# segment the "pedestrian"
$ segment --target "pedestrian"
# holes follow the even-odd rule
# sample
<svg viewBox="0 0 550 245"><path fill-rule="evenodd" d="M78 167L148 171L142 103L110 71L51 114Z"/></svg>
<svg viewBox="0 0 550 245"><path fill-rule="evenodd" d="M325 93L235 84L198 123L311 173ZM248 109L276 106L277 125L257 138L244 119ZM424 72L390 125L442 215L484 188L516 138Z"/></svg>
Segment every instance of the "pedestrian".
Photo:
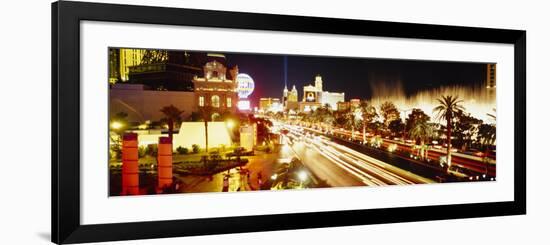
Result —
<svg viewBox="0 0 550 245"><path fill-rule="evenodd" d="M257 189L261 189L262 183L262 176L261 172L258 172L257 176L259 188Z"/></svg>

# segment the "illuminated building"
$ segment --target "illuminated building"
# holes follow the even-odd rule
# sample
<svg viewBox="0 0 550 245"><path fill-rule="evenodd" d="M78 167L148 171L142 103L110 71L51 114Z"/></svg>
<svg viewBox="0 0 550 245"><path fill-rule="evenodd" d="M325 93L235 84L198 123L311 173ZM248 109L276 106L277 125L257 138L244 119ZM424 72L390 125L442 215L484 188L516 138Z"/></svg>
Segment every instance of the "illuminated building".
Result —
<svg viewBox="0 0 550 245"><path fill-rule="evenodd" d="M276 98L260 98L259 105L259 111L260 113L273 112L278 112L283 110L283 107L280 101L280 99Z"/></svg>
<svg viewBox="0 0 550 245"><path fill-rule="evenodd" d="M195 99L195 103L199 109L202 107L211 107L213 111L212 117L226 111L235 112L236 110L238 98L237 97L237 83L235 79L238 73L238 67L236 66L228 70L226 66L220 60L225 61L225 56L216 54L215 55L209 54L208 57L215 57L203 66L203 77L194 76L193 80Z"/></svg>
<svg viewBox="0 0 550 245"><path fill-rule="evenodd" d="M142 64L142 59L146 50L142 49L119 49L120 57L119 63L120 61L119 72L121 81L125 82L129 80L130 67L135 66Z"/></svg>
<svg viewBox="0 0 550 245"><path fill-rule="evenodd" d="M109 51L109 83L113 84L117 82L127 82L129 79L130 67L140 65L144 54L146 50L140 49L124 49L111 48Z"/></svg>
<svg viewBox="0 0 550 245"><path fill-rule="evenodd" d="M283 109L285 110L292 111L296 111L299 109L298 94L298 90L297 90L295 85L293 85L292 90L288 91L286 85L284 90L283 91Z"/></svg>
<svg viewBox="0 0 550 245"><path fill-rule="evenodd" d="M193 91L192 79L202 73L201 64L204 64L204 56L197 54L192 55L184 51L149 50L145 50L140 65L129 66L129 82L133 83L146 84L152 89L158 90L181 91Z"/></svg>
<svg viewBox="0 0 550 245"><path fill-rule="evenodd" d="M202 73L201 64L204 64L204 55L198 54L190 54L184 51L151 50L145 49L139 49L113 48L109 50L109 83L125 82L137 84L146 84L150 89L157 90L182 91L192 91L192 80L194 76L199 75Z"/></svg>
<svg viewBox="0 0 550 245"><path fill-rule="evenodd" d="M496 88L496 64L487 64L487 71L486 86L488 89L492 89Z"/></svg>
<svg viewBox="0 0 550 245"><path fill-rule="evenodd" d="M119 70L120 62L120 50L116 49L109 49L109 84L114 84L119 81L121 77L120 74L120 68Z"/></svg>
<svg viewBox="0 0 550 245"><path fill-rule="evenodd" d="M315 86L310 84L303 87L303 95L302 102L299 103L299 110L302 112L306 112L313 111L319 107L321 106L322 86L322 80L321 78L318 74L315 78Z"/></svg>
<svg viewBox="0 0 550 245"><path fill-rule="evenodd" d="M358 99L352 99L349 101L340 101L336 103L336 107L338 111L347 111L351 108L356 108L360 106L361 101Z"/></svg>
<svg viewBox="0 0 550 245"><path fill-rule="evenodd" d="M350 102L340 101L342 102L337 102L337 110L340 111L345 111L349 110L350 106Z"/></svg>
<svg viewBox="0 0 550 245"><path fill-rule="evenodd" d="M345 96L344 93L339 93L333 92L323 91L323 81L321 75L316 75L315 78L314 85L308 85L304 86L304 94L302 100L299 104L299 110L303 112L313 111L318 108L327 104L329 105L332 110L337 110L338 108L337 103L345 100Z"/></svg>
<svg viewBox="0 0 550 245"><path fill-rule="evenodd" d="M111 118L118 113L123 112L127 114L127 120L130 122L136 122L141 123L147 120L158 121L166 116L159 110L166 106L172 105L179 109L184 111L182 117L186 118L194 111L196 110L194 93L185 91L168 91L148 90L146 86L141 84L117 83L112 85L109 91L109 114Z"/></svg>
<svg viewBox="0 0 550 245"><path fill-rule="evenodd" d="M244 125L240 127L240 146L242 147L248 151L253 150L254 145L256 145L257 133L257 129L256 124L253 124L249 125Z"/></svg>
<svg viewBox="0 0 550 245"><path fill-rule="evenodd" d="M354 108L355 108L359 107L361 103L360 99L351 99L350 102L350 106Z"/></svg>
<svg viewBox="0 0 550 245"><path fill-rule="evenodd" d="M322 91L321 103L322 105L329 104L332 110L337 110L338 108L337 103L339 102L343 102L345 99L345 94L343 93Z"/></svg>
<svg viewBox="0 0 550 245"><path fill-rule="evenodd" d="M288 95L288 101L291 102L298 102L298 92L295 85L293 85L293 87L289 94Z"/></svg>
<svg viewBox="0 0 550 245"><path fill-rule="evenodd" d="M205 134L205 126L204 122L182 122L178 134L173 134L173 150L175 150L179 147L183 147L191 150L193 145L197 145L201 148L204 149L206 145ZM222 145L228 146L232 144L230 129L227 126L225 122L208 122L208 143L209 147L219 147ZM167 135L159 133L138 134L139 142L139 146L146 146L150 144L157 144L159 138Z"/></svg>

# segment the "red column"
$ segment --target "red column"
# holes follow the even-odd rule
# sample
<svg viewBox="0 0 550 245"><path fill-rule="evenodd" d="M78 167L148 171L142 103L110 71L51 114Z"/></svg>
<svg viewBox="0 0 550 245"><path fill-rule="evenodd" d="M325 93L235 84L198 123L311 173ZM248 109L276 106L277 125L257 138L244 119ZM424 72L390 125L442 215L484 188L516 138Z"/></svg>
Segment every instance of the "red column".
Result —
<svg viewBox="0 0 550 245"><path fill-rule="evenodd" d="M126 133L123 135L122 152L122 191L121 195L139 195L139 177L138 154L138 142L136 133Z"/></svg>
<svg viewBox="0 0 550 245"><path fill-rule="evenodd" d="M169 187L172 183L172 140L168 137L159 137L158 152L157 158L158 166L158 189L161 190L166 187Z"/></svg>

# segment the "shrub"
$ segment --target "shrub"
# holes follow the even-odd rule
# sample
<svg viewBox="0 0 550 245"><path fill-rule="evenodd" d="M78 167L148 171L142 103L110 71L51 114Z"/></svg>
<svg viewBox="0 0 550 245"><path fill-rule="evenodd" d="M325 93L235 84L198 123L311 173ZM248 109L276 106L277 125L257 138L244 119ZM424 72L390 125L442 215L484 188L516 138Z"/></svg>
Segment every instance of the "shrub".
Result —
<svg viewBox="0 0 550 245"><path fill-rule="evenodd" d="M157 156L158 151L158 147L157 144L151 144L147 146L146 154L150 155L151 156Z"/></svg>
<svg viewBox="0 0 550 245"><path fill-rule="evenodd" d="M120 160L122 156L122 145L117 143L110 146L110 150L109 152L112 159L116 159Z"/></svg>
<svg viewBox="0 0 550 245"><path fill-rule="evenodd" d="M189 150L187 148L180 146L178 148L177 146L176 152L177 150L178 154L188 154L189 152Z"/></svg>
<svg viewBox="0 0 550 245"><path fill-rule="evenodd" d="M138 149L138 157L140 158L144 157L147 153L147 148L144 146L139 146Z"/></svg>
<svg viewBox="0 0 550 245"><path fill-rule="evenodd" d="M195 153L195 154L200 152L200 148L197 144L193 144L192 147L192 152Z"/></svg>

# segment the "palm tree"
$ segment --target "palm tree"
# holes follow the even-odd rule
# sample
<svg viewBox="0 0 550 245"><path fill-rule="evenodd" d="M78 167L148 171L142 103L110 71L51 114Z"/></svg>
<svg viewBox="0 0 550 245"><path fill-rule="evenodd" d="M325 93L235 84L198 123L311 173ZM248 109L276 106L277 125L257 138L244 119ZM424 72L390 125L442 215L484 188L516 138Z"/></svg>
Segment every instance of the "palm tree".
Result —
<svg viewBox="0 0 550 245"><path fill-rule="evenodd" d="M421 121L417 121L415 125L410 129L409 134L411 138L420 140L420 155L421 159L425 159L427 156L427 149L425 143L425 142L436 135L436 130L433 124L432 124L427 121L419 120ZM426 148L426 153L425 151Z"/></svg>
<svg viewBox="0 0 550 245"><path fill-rule="evenodd" d="M163 107L160 111L166 116L162 120L167 122L168 126L168 132L170 140L172 141L173 137L173 131L175 124L176 124L180 123L182 119L181 116L182 115L184 111L180 110L176 107L172 105L168 106Z"/></svg>
<svg viewBox="0 0 550 245"><path fill-rule="evenodd" d="M447 135L446 133L447 141L447 164L449 168L452 165L451 158L451 143L452 123L453 119L460 113L466 109L460 104L464 101L458 98L458 96L446 96L444 95L437 99L439 105L432 110L437 114L437 119L441 121L444 120L446 121L446 127Z"/></svg>
<svg viewBox="0 0 550 245"><path fill-rule="evenodd" d="M362 120L362 125L363 143L367 143L366 136L366 129L369 124L377 117L376 108L368 103L367 101L362 101L359 106L359 109L361 113Z"/></svg>
<svg viewBox="0 0 550 245"><path fill-rule="evenodd" d="M489 158L488 160L490 146L493 145L496 141L496 125L494 124L482 124L479 126L478 133L478 139L481 144L485 149L484 160L486 164L485 174L489 173L488 172L489 164ZM487 114L492 120L496 122L496 116L492 114Z"/></svg>
<svg viewBox="0 0 550 245"><path fill-rule="evenodd" d="M208 121L211 120L211 115L213 111L213 108L210 106L201 106L203 107L199 107L199 113L201 117L204 122L205 132L205 151L208 155Z"/></svg>
<svg viewBox="0 0 550 245"><path fill-rule="evenodd" d="M352 107L345 113L344 118L345 116L345 126L351 128L351 135L352 141L354 138L355 130L356 122L357 124L356 111L355 113L356 109Z"/></svg>
<svg viewBox="0 0 550 245"><path fill-rule="evenodd" d="M325 131L328 131L334 122L335 119L330 104L326 103L328 104L324 104L323 107L317 109L316 111L319 118L318 120L319 120L324 128Z"/></svg>

